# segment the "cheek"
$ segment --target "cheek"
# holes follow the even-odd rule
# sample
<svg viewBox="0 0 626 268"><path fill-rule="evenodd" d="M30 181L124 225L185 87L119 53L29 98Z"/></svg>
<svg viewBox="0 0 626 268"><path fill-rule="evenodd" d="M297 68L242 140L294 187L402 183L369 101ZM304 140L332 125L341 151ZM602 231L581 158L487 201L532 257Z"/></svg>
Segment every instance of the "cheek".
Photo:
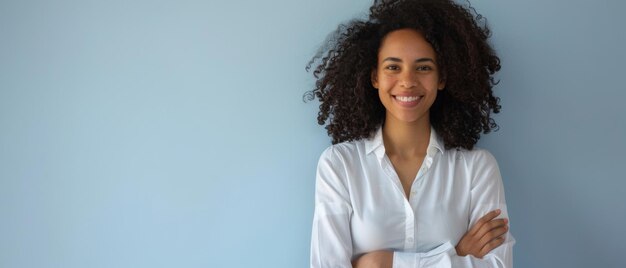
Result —
<svg viewBox="0 0 626 268"><path fill-rule="evenodd" d="M393 76L384 75L380 75L378 78L379 83L381 88L387 90L394 86L396 84L397 80L397 78Z"/></svg>
<svg viewBox="0 0 626 268"><path fill-rule="evenodd" d="M420 83L425 87L429 89L435 89L435 90L439 87L440 83L440 82L437 75L435 73L434 75L430 75L422 77L422 79L420 79Z"/></svg>

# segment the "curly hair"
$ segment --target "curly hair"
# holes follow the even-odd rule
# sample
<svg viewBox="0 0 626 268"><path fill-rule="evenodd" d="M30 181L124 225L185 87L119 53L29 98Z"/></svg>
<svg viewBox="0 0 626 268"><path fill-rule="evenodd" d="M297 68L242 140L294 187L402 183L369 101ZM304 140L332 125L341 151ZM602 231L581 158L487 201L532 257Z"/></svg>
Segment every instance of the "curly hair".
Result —
<svg viewBox="0 0 626 268"><path fill-rule="evenodd" d="M435 101L430 109L430 120L433 127L443 139L446 149L463 147L471 150L480 137L481 132L486 134L499 128L490 115L500 111L499 99L493 95L492 88L499 82L494 80L493 76L500 68L500 60L488 42L490 31L483 18L468 2L467 8L450 0L376 0L369 10L368 19L356 19L340 25L327 39L325 43L307 65L306 70L310 71L314 63L315 88L304 95L309 102L317 97L320 103L317 121L322 126L328 121L326 128L333 144L370 137L374 131L384 123L385 109L380 100L377 91L371 83L371 71L376 69L378 53L383 37L393 31L406 28L418 30L435 50L441 78L447 82L445 88L438 93Z"/></svg>

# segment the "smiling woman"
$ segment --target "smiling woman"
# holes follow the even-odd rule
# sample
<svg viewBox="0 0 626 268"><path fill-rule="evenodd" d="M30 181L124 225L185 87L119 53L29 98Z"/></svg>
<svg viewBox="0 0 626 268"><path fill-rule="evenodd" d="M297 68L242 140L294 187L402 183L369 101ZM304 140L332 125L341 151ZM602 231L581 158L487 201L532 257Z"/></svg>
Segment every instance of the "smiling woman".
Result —
<svg viewBox="0 0 626 268"><path fill-rule="evenodd" d="M493 95L493 74L500 69L499 61L487 41L490 32L486 26L481 26L470 10L451 1L406 0L402 1L375 1L367 21L356 20L339 27L329 42L308 65L318 64L313 73L317 79L316 88L308 93L309 100L317 97L321 101L318 123L325 125L334 142L320 157L316 178L315 209L311 246L311 267L511 267L514 239L508 232L508 216L500 172L496 161L488 151L474 147L481 133L487 133L497 126L489 114L499 112L499 99Z"/></svg>
<svg viewBox="0 0 626 268"><path fill-rule="evenodd" d="M380 100L389 114L388 120L397 120L407 122L413 122L428 115L429 109L436 97L437 90L442 90L445 85L444 80L440 79L435 61L436 56L432 47L424 38L422 34L412 29L401 29L389 33L383 40L378 57L383 60L378 63L378 68L372 71L372 86L378 90Z"/></svg>

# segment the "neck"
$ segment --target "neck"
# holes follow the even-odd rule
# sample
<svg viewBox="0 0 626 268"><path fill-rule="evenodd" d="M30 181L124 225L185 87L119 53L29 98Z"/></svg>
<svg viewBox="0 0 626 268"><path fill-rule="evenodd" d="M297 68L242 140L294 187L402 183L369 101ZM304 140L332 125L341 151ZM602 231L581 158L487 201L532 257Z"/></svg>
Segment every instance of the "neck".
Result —
<svg viewBox="0 0 626 268"><path fill-rule="evenodd" d="M383 138L386 154L389 156L395 156L404 158L423 157L426 153L428 145L430 140L431 128L430 122L428 116L420 120L408 123L396 120L392 116L388 116L385 121L383 128Z"/></svg>

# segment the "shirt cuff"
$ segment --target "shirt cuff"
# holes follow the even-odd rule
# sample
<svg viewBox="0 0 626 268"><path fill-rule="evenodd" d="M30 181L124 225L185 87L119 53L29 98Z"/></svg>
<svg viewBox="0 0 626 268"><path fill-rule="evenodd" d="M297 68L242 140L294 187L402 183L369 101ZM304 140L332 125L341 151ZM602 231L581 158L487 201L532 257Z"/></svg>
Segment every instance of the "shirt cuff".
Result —
<svg viewBox="0 0 626 268"><path fill-rule="evenodd" d="M393 259L392 268L401 268L416 267L419 262L419 257L417 253L405 252L394 252Z"/></svg>
<svg viewBox="0 0 626 268"><path fill-rule="evenodd" d="M423 261L429 262L445 262L444 259L450 259L448 258L444 258L446 252L454 248L450 242L447 242L434 249L424 253L404 252L394 252L392 268L414 268L421 267Z"/></svg>

